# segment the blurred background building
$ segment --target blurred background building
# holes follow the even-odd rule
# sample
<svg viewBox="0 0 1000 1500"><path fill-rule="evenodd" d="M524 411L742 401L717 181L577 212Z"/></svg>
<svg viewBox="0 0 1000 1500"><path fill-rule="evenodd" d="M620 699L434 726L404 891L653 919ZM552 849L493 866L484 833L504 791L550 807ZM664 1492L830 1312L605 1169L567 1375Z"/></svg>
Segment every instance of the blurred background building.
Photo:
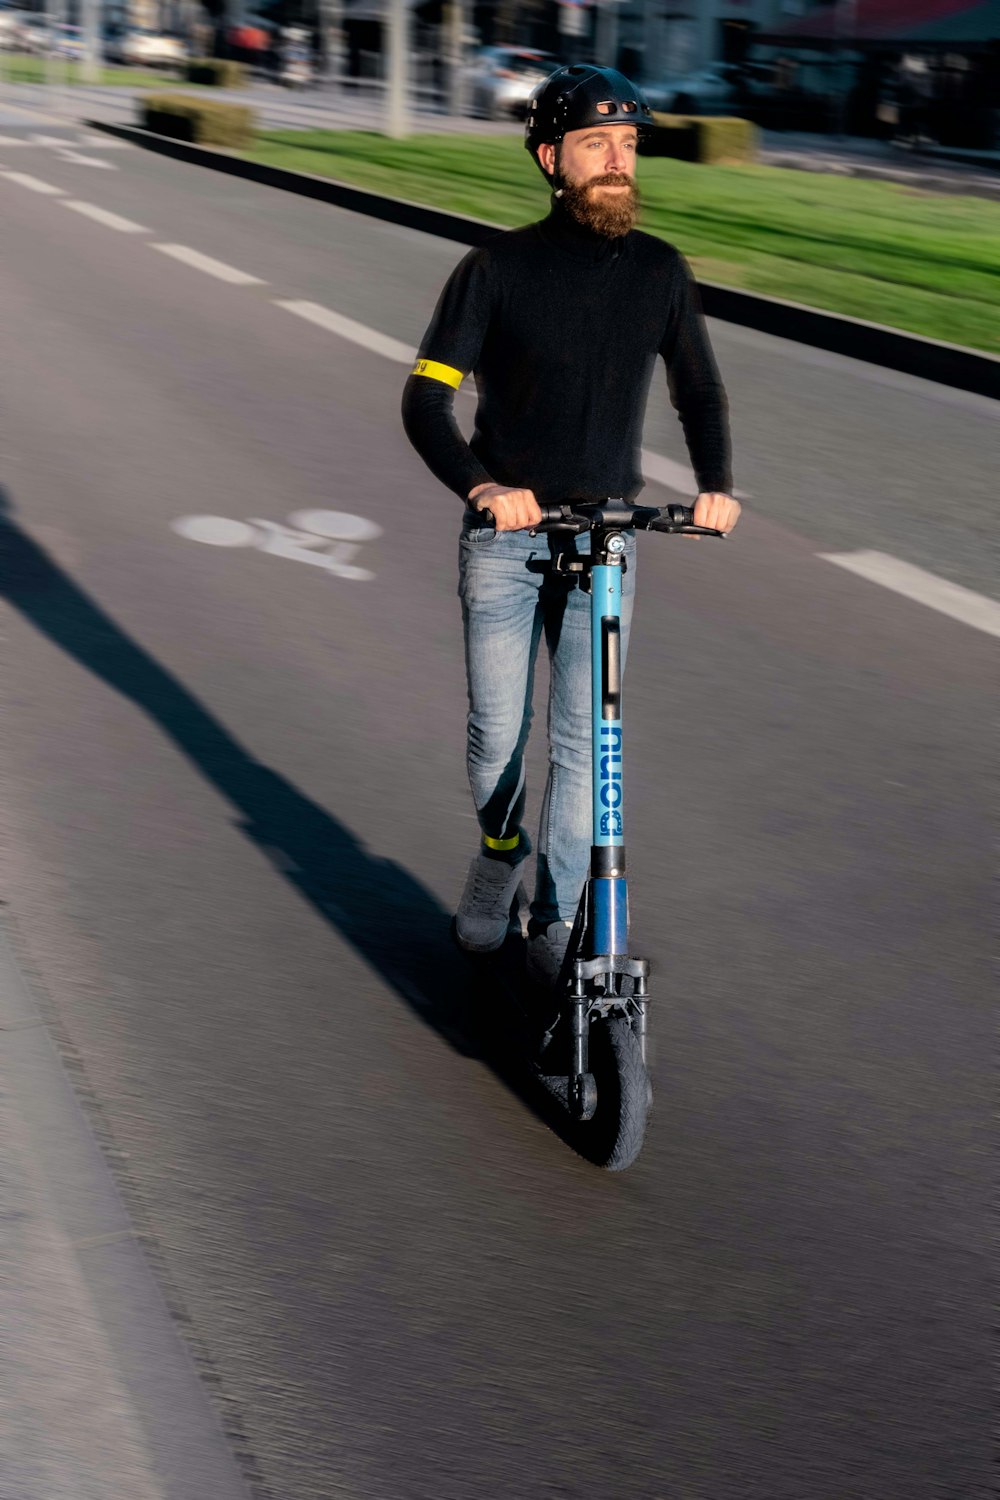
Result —
<svg viewBox="0 0 1000 1500"><path fill-rule="evenodd" d="M234 56L267 72L291 28L312 52L316 81L339 81L343 87L377 86L386 78L390 8L405 7L412 84L424 98L482 117L518 117L538 79L563 60L589 60L615 65L642 84L655 109L684 114L739 114L766 128L803 132L832 132L988 150L1000 144L1000 0L0 0L0 9L56 13L62 22L78 23L82 3L100 3L104 37L133 33L174 35L192 51Z"/></svg>

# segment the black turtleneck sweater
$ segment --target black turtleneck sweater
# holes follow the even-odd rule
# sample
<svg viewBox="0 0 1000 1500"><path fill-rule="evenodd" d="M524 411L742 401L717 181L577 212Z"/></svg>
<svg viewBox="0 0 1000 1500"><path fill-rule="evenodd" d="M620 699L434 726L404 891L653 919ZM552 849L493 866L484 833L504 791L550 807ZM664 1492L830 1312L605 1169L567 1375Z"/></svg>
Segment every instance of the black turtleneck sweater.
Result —
<svg viewBox="0 0 1000 1500"><path fill-rule="evenodd" d="M475 485L493 482L532 489L541 504L567 499L635 498L643 484L639 461L643 419L656 356L664 358L671 402L681 421L699 491L732 492L727 399L712 353L693 279L681 254L666 242L636 230L614 241L578 225L555 198L550 215L542 221L497 236L462 259L443 290L403 396L403 421L409 439L435 476L464 500ZM452 416L455 388L469 371L475 374L478 398L474 435L467 444Z"/></svg>

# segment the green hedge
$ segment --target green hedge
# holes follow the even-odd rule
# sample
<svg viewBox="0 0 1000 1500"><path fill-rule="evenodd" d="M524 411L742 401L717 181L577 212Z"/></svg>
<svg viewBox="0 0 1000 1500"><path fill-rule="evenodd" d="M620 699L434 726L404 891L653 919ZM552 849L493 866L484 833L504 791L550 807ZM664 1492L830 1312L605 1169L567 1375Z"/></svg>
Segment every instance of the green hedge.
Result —
<svg viewBox="0 0 1000 1500"><path fill-rule="evenodd" d="M700 117L653 113L654 129L651 137L644 146L644 154L702 163L728 163L754 161L757 150L757 130L750 121L728 117Z"/></svg>
<svg viewBox="0 0 1000 1500"><path fill-rule="evenodd" d="M246 146L252 141L256 126L255 112L246 106L188 96L159 94L151 98L138 100L140 122L143 128L158 134L200 144L234 147Z"/></svg>
<svg viewBox="0 0 1000 1500"><path fill-rule="evenodd" d="M185 79L189 83L230 88L243 88L246 83L246 70L242 63L230 60L205 58L197 58L187 62L185 70Z"/></svg>

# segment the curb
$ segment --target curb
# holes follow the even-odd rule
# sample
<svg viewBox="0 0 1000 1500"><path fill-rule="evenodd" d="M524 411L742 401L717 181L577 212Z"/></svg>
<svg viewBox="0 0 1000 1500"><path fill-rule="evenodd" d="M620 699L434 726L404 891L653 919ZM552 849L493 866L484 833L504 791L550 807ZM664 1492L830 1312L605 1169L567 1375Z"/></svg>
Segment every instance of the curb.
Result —
<svg viewBox="0 0 1000 1500"><path fill-rule="evenodd" d="M11 1396L0 1422L0 1437L6 1443L0 1490L21 1500L51 1500L55 1497L126 1494L157 1500L248 1500L253 1486L235 1451L240 1433L226 1433L204 1383L215 1372L199 1370L150 1266L144 1237L133 1222L31 985L20 965L4 919L0 924L0 1070L4 1074L2 1160L5 1239L14 1290L5 1307L5 1360Z"/></svg>
<svg viewBox="0 0 1000 1500"><path fill-rule="evenodd" d="M705 315L779 337L994 399L1000 399L1000 357L804 305L698 279ZM87 120L85 125L155 152L332 205L472 247L480 246L507 227L382 195L332 179L263 164L220 150L153 134L138 127Z"/></svg>

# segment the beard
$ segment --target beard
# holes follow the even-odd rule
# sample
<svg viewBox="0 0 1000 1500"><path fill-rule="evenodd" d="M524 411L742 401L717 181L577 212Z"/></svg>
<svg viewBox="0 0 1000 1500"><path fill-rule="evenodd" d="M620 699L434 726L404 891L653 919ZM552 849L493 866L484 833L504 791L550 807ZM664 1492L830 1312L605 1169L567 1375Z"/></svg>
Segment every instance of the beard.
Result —
<svg viewBox="0 0 1000 1500"><path fill-rule="evenodd" d="M633 180L624 174L608 173L583 183L565 181L560 200L573 218L584 227L607 238L620 238L635 228L639 206L639 192ZM628 191L609 194L593 191L604 185L623 185Z"/></svg>

